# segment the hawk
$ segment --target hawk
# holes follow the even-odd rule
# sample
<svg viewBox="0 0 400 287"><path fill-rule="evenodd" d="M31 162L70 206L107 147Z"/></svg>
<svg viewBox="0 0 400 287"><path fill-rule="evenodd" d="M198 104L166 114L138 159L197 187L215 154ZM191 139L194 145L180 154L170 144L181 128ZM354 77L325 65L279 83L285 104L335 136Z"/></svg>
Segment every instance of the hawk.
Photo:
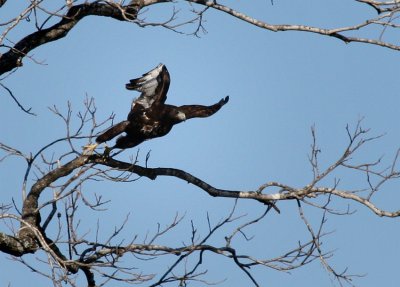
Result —
<svg viewBox="0 0 400 287"><path fill-rule="evenodd" d="M165 65L159 64L157 67L146 73L141 78L133 79L125 86L129 90L133 90L141 92L140 96L132 102L131 109L126 120L119 123L113 126L101 134L96 139L96 144L87 147L93 150L99 144L109 141L119 135L114 146L108 149L108 153L112 148L125 149L134 147L147 140L164 136L170 132L173 126L189 119L194 118L201 118L208 117L214 114L229 101L229 96L222 99L217 103L211 106L195 105L189 105L177 106L165 104L170 83L170 75Z"/></svg>

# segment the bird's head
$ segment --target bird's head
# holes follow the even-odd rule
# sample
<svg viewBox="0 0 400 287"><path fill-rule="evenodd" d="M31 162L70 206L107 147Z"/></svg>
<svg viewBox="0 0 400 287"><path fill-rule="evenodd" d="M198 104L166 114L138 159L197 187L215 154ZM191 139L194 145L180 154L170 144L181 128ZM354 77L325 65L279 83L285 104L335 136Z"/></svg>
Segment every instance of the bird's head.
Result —
<svg viewBox="0 0 400 287"><path fill-rule="evenodd" d="M175 109L176 110L174 110L170 112L170 116L173 118L174 122L178 123L186 120L186 116L185 113L184 113L180 111Z"/></svg>

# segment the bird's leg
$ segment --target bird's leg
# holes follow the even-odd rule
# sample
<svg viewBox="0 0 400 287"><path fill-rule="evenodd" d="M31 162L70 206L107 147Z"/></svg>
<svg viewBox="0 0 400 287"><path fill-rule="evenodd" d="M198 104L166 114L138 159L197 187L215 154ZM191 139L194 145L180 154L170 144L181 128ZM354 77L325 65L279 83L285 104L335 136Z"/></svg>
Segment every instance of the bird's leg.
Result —
<svg viewBox="0 0 400 287"><path fill-rule="evenodd" d="M89 144L83 147L83 154L88 155L92 155L95 149L97 148L98 144L96 143L92 144Z"/></svg>
<svg viewBox="0 0 400 287"><path fill-rule="evenodd" d="M108 158L112 149L112 148L109 147L105 144L103 156L103 158Z"/></svg>

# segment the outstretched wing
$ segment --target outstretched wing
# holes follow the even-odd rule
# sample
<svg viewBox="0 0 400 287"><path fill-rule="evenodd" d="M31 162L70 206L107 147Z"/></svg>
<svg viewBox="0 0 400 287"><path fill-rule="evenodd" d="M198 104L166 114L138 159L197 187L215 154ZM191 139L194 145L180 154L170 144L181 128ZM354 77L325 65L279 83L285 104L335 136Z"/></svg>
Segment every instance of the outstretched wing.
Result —
<svg viewBox="0 0 400 287"><path fill-rule="evenodd" d="M219 101L219 102L215 104L210 106L194 105L186 105L178 107L178 111L183 112L185 115L185 119L196 118L196 117L201 118L208 117L214 114L223 106L229 101L229 96L227 96Z"/></svg>
<svg viewBox="0 0 400 287"><path fill-rule="evenodd" d="M96 138L96 142L100 144L101 143L108 141L120 134L124 132L125 132L126 129L130 122L128 121L123 121L113 126L100 135Z"/></svg>
<svg viewBox="0 0 400 287"><path fill-rule="evenodd" d="M164 103L167 97L166 97L168 90L170 82L170 78L169 73L167 69L164 64L159 64L156 68L144 74L139 78L130 80L130 83L126 84L126 88L129 90L135 90L141 92L139 98L134 101L134 104L140 104L146 109L153 105L155 103Z"/></svg>

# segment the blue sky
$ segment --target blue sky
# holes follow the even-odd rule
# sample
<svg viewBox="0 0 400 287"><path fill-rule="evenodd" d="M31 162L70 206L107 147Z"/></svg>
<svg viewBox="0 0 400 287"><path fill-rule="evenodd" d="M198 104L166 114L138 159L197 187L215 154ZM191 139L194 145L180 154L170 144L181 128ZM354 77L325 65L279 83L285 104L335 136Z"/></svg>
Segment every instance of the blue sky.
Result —
<svg viewBox="0 0 400 287"><path fill-rule="evenodd" d="M355 162L372 161L383 156L383 165L389 165L399 145L399 124L398 68L399 52L361 44L348 44L321 36L297 32L275 33L265 31L218 12L208 11L205 24L208 33L199 38L178 34L162 28L144 28L103 18L89 18L82 21L63 39L34 50L32 54L46 65L39 65L25 58L23 67L3 81L26 107L31 107L38 116L34 117L23 114L3 91L0 100L1 118L1 141L26 153L35 153L44 145L66 134L63 122L48 110L53 104L65 111L69 100L75 113L82 109L86 95L95 98L99 120L114 112L118 121L126 118L134 93L123 88L127 80L138 76L162 62L167 66L171 75L171 84L167 102L171 104L212 104L229 94L230 102L214 116L206 119L193 119L175 127L166 137L146 142L140 146L139 160L142 165L147 152L151 150L149 165L153 167L173 167L185 170L219 188L237 190L254 190L267 181L277 181L300 188L312 181L312 170L307 158L312 140L310 128L315 124L321 155L321 164L325 167L339 157L347 143L346 124L354 127L360 118L364 118L362 126L371 129L371 135L386 134L383 138L364 147L355 158ZM168 224L177 213L185 216L181 226L160 243L174 245L190 239L190 220L195 221L203 235L207 229L207 212L214 223L228 214L234 202L230 199L211 198L202 191L176 179L161 178L154 181L144 179L131 183L120 184L94 183L86 186L84 191L90 198L96 193L110 200L107 211L96 213L82 206L79 212L82 217L82 231L89 230L99 221L104 234L109 234L130 214L126 239L137 233L141 239L148 231L155 232L158 223ZM340 271L348 267L351 273L368 275L353 282L358 286L395 286L400 279L397 264L400 253L398 238L398 219L379 218L360 204L335 199L334 206L345 211L348 205L357 212L351 216L329 216L326 230L335 232L324 238L325 251L335 250L335 256L329 261ZM333 27L341 23L352 24L371 15L373 11L347 1L310 1L294 4L287 1L255 1L251 4L235 0L234 5L251 15L273 23L300 23ZM304 224L299 220L295 202L280 202L281 215L269 215L259 224L248 229L248 234L256 237L249 243L239 237L235 243L240 253L247 253L264 258L272 257L308 238ZM317 260L312 264L289 274L262 268L253 269L255 278L264 286L336 286L332 279ZM13 197L19 205L25 164L22 160L11 158L0 164L0 181L4 203L10 203ZM216 281L226 279L220 286L251 286L249 279L228 260L208 255L209 280ZM37 280L43 286L51 286L49 282L3 255L0 259L2 270L0 285L21 286L26 279ZM399 181L385 186L375 201L379 207L393 211L399 208ZM344 189L366 188L365 177L341 172L334 176L342 178L339 188ZM238 203L238 214L247 214L250 220L263 212L263 205L245 200ZM160 5L147 11L148 19L165 19L170 6ZM316 228L321 212L308 207L305 211ZM137 152L136 148L119 155L125 161ZM24 23L13 39L29 30L29 23ZM57 145L46 154L58 154L63 151L63 145ZM217 245L224 245L223 232L212 241ZM165 271L165 260L150 266ZM323 183L332 187L333 177ZM371 35L379 35L380 31L370 31ZM342 8L351 5L348 13ZM3 224L0 230L8 230Z"/></svg>

